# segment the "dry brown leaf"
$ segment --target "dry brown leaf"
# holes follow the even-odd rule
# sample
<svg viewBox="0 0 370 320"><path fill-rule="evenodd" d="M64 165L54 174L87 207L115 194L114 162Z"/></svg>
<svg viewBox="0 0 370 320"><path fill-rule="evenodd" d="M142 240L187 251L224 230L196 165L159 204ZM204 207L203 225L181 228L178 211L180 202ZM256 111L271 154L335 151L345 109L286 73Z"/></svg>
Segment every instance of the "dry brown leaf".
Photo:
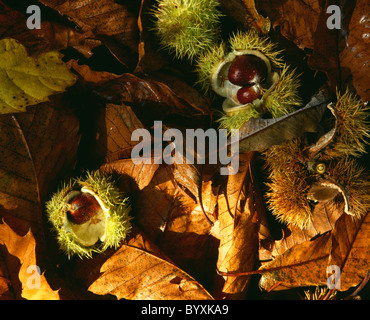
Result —
<svg viewBox="0 0 370 320"><path fill-rule="evenodd" d="M269 17L274 28L278 26L280 27L280 31L284 37L293 41L296 45L302 49L307 48L313 48L315 39L314 34L316 30L319 18L322 8L319 0L296 1L296 0L279 1L269 0L256 0L256 6L258 10L263 10Z"/></svg>
<svg viewBox="0 0 370 320"><path fill-rule="evenodd" d="M370 96L368 92L369 75L365 67L368 62L368 55L362 53L368 52L369 40L368 34L369 20L365 13L369 11L369 4L367 0L355 1L344 1L340 3L341 17L341 30L329 29L326 22L330 16L326 11L328 6L335 3L329 0L325 1L314 0L302 1L289 0L285 1L256 1L257 8L264 11L271 19L274 28L278 26L282 36L294 42L300 49L310 49L314 52L309 56L308 65L311 69L325 72L330 82L331 88L335 91L336 87L345 90L347 86L354 87L364 101L368 101Z"/></svg>
<svg viewBox="0 0 370 320"><path fill-rule="evenodd" d="M135 16L128 11L127 7L114 2L113 0L108 0L76 1L45 0L40 0L41 3L52 8L61 14L66 16L85 32L91 30L98 34L114 35L124 33L127 38L132 38L137 29Z"/></svg>
<svg viewBox="0 0 370 320"><path fill-rule="evenodd" d="M100 172L108 174L120 174L120 180L119 182L122 190L125 190L126 192L130 192L144 189L150 182L159 166L158 164L136 164L130 159L124 159L104 164L100 168Z"/></svg>
<svg viewBox="0 0 370 320"><path fill-rule="evenodd" d="M130 235L130 239L122 245L120 249L108 257L102 255L92 262L84 262L79 266L80 270L80 278L84 279L89 286L89 291L100 295L113 294L119 299L142 300L205 300L213 299L211 295L196 281L186 273L175 266L160 249L156 246L140 231L134 227L134 233Z"/></svg>
<svg viewBox="0 0 370 320"><path fill-rule="evenodd" d="M12 10L0 1L0 38L14 38L24 45L31 56L36 57L47 51L66 49L68 47L73 47L88 57L92 55L91 50L102 43L98 40L89 39L94 35L91 31L85 33L81 33L74 29L54 21L49 21L44 18L41 20L41 29L28 29L26 24L27 16L19 11Z"/></svg>
<svg viewBox="0 0 370 320"><path fill-rule="evenodd" d="M370 26L370 22L368 14L370 11L370 3L365 0L356 1L356 5L350 19L347 31L348 33L348 40L347 38L348 45L346 45L340 54L340 59L342 71L344 73L348 68L350 70L350 74L343 74L343 77L350 77L353 85L359 95L363 101L370 101L370 92L369 88L370 78L370 73L368 72L369 54L363 54L369 52L370 40L368 32Z"/></svg>
<svg viewBox="0 0 370 320"><path fill-rule="evenodd" d="M270 30L271 23L269 18L267 16L266 18L259 14L256 9L254 0L221 0L221 5L225 8L227 13L232 17L245 29L254 28L261 34L267 34Z"/></svg>
<svg viewBox="0 0 370 320"><path fill-rule="evenodd" d="M78 121L74 115L61 106L60 97L55 97L49 102L31 108L29 112L17 115L4 115L0 117L0 136L2 142L0 148L1 155L0 160L0 216L10 227L13 231L20 235L32 234L37 244L36 248L37 264L42 268L49 264L51 257L47 250L44 230L43 211L43 201L56 186L56 181L62 176L68 174L74 164L80 137L78 133L79 125ZM12 236L7 239L2 242L7 246L11 244Z"/></svg>
<svg viewBox="0 0 370 320"><path fill-rule="evenodd" d="M81 280L88 287L101 275L100 268L116 251L115 249L111 248L106 251L105 254L97 255L92 259L88 259L78 260L75 265L73 269L71 277ZM132 228L127 238L125 239L124 244L128 246L134 247L149 253L169 262L172 263L172 261L169 257L165 255L163 251L149 239L143 231L137 227L133 221Z"/></svg>
<svg viewBox="0 0 370 320"><path fill-rule="evenodd" d="M109 81L93 91L107 102L120 105L122 103L132 106L135 113L142 122L145 118L145 124L152 126L155 120L162 120L167 116L175 114L187 117L192 117L193 121L202 115L208 115L208 109L205 110L203 106L199 106L190 101L181 98L167 85L158 81L137 77L131 74L124 74L116 80Z"/></svg>
<svg viewBox="0 0 370 320"><path fill-rule="evenodd" d="M370 228L370 216L368 213L363 219L356 219L344 213L337 222L333 231L333 243L328 264L338 266L341 271L340 277L341 286L340 290L347 290L350 288L359 284L365 276L369 270L370 250L369 242Z"/></svg>
<svg viewBox="0 0 370 320"><path fill-rule="evenodd" d="M166 164L157 169L151 181L148 186L138 192L137 193L135 199L136 206L135 207L135 211L137 215L137 220L139 225L150 239L155 243L159 243L158 242L166 228L169 217L174 209L179 205L177 197L180 191L178 186L173 180L172 172Z"/></svg>
<svg viewBox="0 0 370 320"><path fill-rule="evenodd" d="M306 286L326 285L329 274L327 274L327 268L334 265L340 267L340 290L347 290L354 286L358 285L366 275L369 267L368 264L370 252L368 247L369 223L368 215L362 219L356 219L343 213L337 221L333 230L313 240L294 245L282 254L278 256L271 262L265 264L258 271L263 274L261 281L261 288L268 289L278 283L284 288L288 288Z"/></svg>
<svg viewBox="0 0 370 320"><path fill-rule="evenodd" d="M311 241L306 241L300 244L293 246L282 254L272 261L265 264L258 270L262 275L260 282L260 287L266 290L268 290L278 284L284 288L293 288L303 286L311 286L326 285L327 277L326 272L328 260L331 248L331 234L327 233Z"/></svg>
<svg viewBox="0 0 370 320"><path fill-rule="evenodd" d="M95 36L93 39L95 43L104 43L114 56L124 64L132 69L136 66L137 62L136 58L138 47L138 30L136 12L138 9L136 3L129 3L122 5L113 0L71 1L67 0L63 1L55 0L42 0L41 3L50 7L69 19L76 24L82 33L92 32ZM83 52L85 45L81 48L75 47Z"/></svg>
<svg viewBox="0 0 370 320"><path fill-rule="evenodd" d="M1 270L11 270L11 277L7 280L12 283L17 283L18 278L21 284L21 287L13 286L12 291L17 299L22 298L30 300L59 300L60 298L59 293L51 288L43 273L38 276L37 277L35 268L38 264L36 257L36 243L31 230L24 236L20 236L13 231L6 223L0 224L0 244L6 247L5 259L6 269ZM3 247L3 252L5 251Z"/></svg>
<svg viewBox="0 0 370 320"><path fill-rule="evenodd" d="M283 235L280 240L272 241L265 240L264 245L267 250L260 250L260 260L266 260L273 259L282 254L295 245L308 241L317 236L333 230L336 222L341 215L344 214L343 205L339 205L334 203L318 203L313 210L311 223L303 230L297 227L289 226L283 229Z"/></svg>
<svg viewBox="0 0 370 320"><path fill-rule="evenodd" d="M139 128L144 128L141 122L133 111L131 107L124 104L120 104L106 103L103 107L99 107L96 117L92 120L95 122L88 124L92 131L90 145L88 146L89 150L92 154L91 157L99 160L100 163L108 163L122 159L126 159L130 158L132 149L138 142L131 139L132 132Z"/></svg>
<svg viewBox="0 0 370 320"><path fill-rule="evenodd" d="M213 195L211 181L203 185L203 196L205 200L202 207L199 202L195 201L194 198L180 193L177 198L177 204L172 211L163 234L158 244L167 255L183 270L189 273L203 284L212 285L215 274L215 265L217 257L217 251L219 240L214 237L210 234L212 226L208 222L203 211L203 208L210 218L217 204L217 195Z"/></svg>
<svg viewBox="0 0 370 320"><path fill-rule="evenodd" d="M31 228L37 242L39 236L43 240L42 202L49 193L52 185L55 181L56 177L67 172L74 163L80 137L78 133L79 126L77 118L69 111L61 106L61 97L57 97L50 102L41 104L32 108L29 112L17 115L4 115L0 117L0 136L2 142L0 148L1 155L0 162L0 206L2 210L1 215L12 228L11 220L13 216L21 221L14 230L21 234L25 234Z"/></svg>
<svg viewBox="0 0 370 320"><path fill-rule="evenodd" d="M195 108L201 111L202 114L209 114L211 106L211 99L201 94L194 86L187 83L184 78L167 73L158 71L159 72L152 73L148 79L159 82L167 86L172 90L176 97L185 101ZM194 123L189 126L195 127ZM204 124L208 127L210 123Z"/></svg>
<svg viewBox="0 0 370 320"><path fill-rule="evenodd" d="M127 246L123 245L102 267L101 270L102 274L88 289L95 294L113 294L119 299L123 298L134 300L208 300L213 298L200 284L187 274L172 264L137 248Z"/></svg>
<svg viewBox="0 0 370 320"><path fill-rule="evenodd" d="M222 272L244 272L253 270L258 246L257 223L253 220L255 212L255 201L253 193L253 181L250 176L251 164L254 154L252 153L240 154L240 158L239 172L235 175L229 176L224 194L220 195L218 203L218 217L220 232L220 244L217 265L217 269ZM245 298L250 276L232 277L226 277L220 294L220 298L236 299L241 299Z"/></svg>
<svg viewBox="0 0 370 320"><path fill-rule="evenodd" d="M16 297L14 293L14 288L13 290L12 286L15 287L16 283L12 284L11 277L8 269L7 268L5 255L0 251L0 300L14 300Z"/></svg>
<svg viewBox="0 0 370 320"><path fill-rule="evenodd" d="M101 154L106 153L105 162L100 168L102 172L110 174L117 174L121 176L121 185L124 191L134 191L145 188L150 182L159 165L153 161L149 164L139 163L135 163L131 157L132 148L140 142L131 140L132 133L137 129L143 128L142 124L130 107L125 105L121 105L107 104L105 108L101 113L98 120L97 131L97 138L96 149L101 150Z"/></svg>
<svg viewBox="0 0 370 320"><path fill-rule="evenodd" d="M73 60L68 61L68 65L74 69L80 76L83 82L88 83L92 83L96 84L103 83L110 80L118 78L119 76L110 72L96 71L92 70L88 65L80 65L77 60L71 59Z"/></svg>

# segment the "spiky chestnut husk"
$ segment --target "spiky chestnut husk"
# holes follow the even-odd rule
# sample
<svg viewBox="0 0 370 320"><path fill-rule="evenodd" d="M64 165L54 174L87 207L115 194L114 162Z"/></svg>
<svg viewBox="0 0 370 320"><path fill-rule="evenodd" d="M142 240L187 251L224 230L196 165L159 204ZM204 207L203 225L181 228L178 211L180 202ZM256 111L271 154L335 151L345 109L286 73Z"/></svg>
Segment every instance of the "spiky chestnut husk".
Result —
<svg viewBox="0 0 370 320"><path fill-rule="evenodd" d="M239 129L243 123L254 117L260 117L263 115L269 115L273 117L279 117L293 111L301 105L301 100L298 94L299 80L295 70L290 70L279 56L280 52L276 49L276 45L271 42L268 38L259 36L255 31L251 30L247 32L237 32L230 38L228 47L224 44L217 45L210 49L198 59L197 65L197 69L199 77L199 83L206 92L211 88L218 94L226 98L223 104L223 110L225 113L219 120L220 124L220 128L233 129ZM254 55L265 62L268 72L268 77L263 83L259 83L262 87L262 97L244 105L237 98L237 92L243 86L238 86L232 83L228 79L228 72L232 64L238 57L244 55Z"/></svg>
<svg viewBox="0 0 370 320"><path fill-rule="evenodd" d="M156 18L155 25L155 30L159 36L163 48L168 50L178 58L187 58L192 61L195 57L214 45L217 41L219 25L222 14L218 9L219 1L215 0L159 0L157 7L152 11Z"/></svg>
<svg viewBox="0 0 370 320"><path fill-rule="evenodd" d="M267 195L269 206L275 216L283 222L295 225L303 229L309 224L312 215L311 211L312 201L339 201L344 202L344 212L358 218L364 216L370 209L370 185L368 172L349 156L356 156L365 152L366 140L369 136L369 124L366 119L368 110L361 102L360 98L347 90L343 95L337 94L337 103L327 105L336 119L332 129L324 135L313 145L307 145L300 139L296 139L271 148L264 153L266 158L266 167L269 172L270 183L268 185L270 189Z"/></svg>
<svg viewBox="0 0 370 320"><path fill-rule="evenodd" d="M310 183L307 178L308 174L304 161L304 156L302 150L302 143L300 139L295 139L286 143L272 147L271 149L265 152L266 160L266 167L269 172L269 177L270 183L266 183L270 191L266 194L268 206L277 219L284 223L291 224L303 229L308 225L311 220L312 215L311 204L307 197L308 192L310 188Z"/></svg>
<svg viewBox="0 0 370 320"><path fill-rule="evenodd" d="M357 157L366 152L366 146L369 142L370 133L370 124L368 120L367 121L370 108L366 106L356 94L347 90L342 94L337 90L337 100L335 104L335 108L337 115L337 131L331 144L321 153L320 158L323 160L337 157L348 156L352 156Z"/></svg>
<svg viewBox="0 0 370 320"><path fill-rule="evenodd" d="M309 291L311 290L304 291L305 295L304 299L307 300L335 300L337 292L335 291L329 292L329 291L328 287L321 287L321 289L318 285L315 290L316 291Z"/></svg>
<svg viewBox="0 0 370 320"><path fill-rule="evenodd" d="M341 186L345 194L341 194L344 199L345 205L345 212L359 219L369 212L370 208L370 186L369 173L352 158L346 157L333 159L327 162L327 168L323 180L335 182L336 185Z"/></svg>
<svg viewBox="0 0 370 320"><path fill-rule="evenodd" d="M98 171L87 172L86 176L72 180L67 183L57 192L52 197L46 204L46 209L48 217L56 234L60 248L70 257L77 254L80 258L86 257L91 258L93 253L100 253L111 247L117 248L119 244L126 236L131 228L129 213L130 209L128 201L112 182L111 178L103 175ZM69 217L68 211L70 208L70 204L75 198L82 194L93 195L101 207L94 213L88 221L78 224L74 223Z"/></svg>
<svg viewBox="0 0 370 320"><path fill-rule="evenodd" d="M347 157L337 158L331 160L324 163L321 162L309 163L305 157L304 151L305 147L299 138L292 141L273 147L265 153L270 182L267 184L269 191L266 195L269 208L276 217L282 222L294 225L304 230L311 222L313 204L315 204L310 200L319 201L321 197L323 201L333 200L338 202L338 198L345 203L345 213L352 215L357 218L364 216L370 209L370 185L368 173L352 159Z"/></svg>

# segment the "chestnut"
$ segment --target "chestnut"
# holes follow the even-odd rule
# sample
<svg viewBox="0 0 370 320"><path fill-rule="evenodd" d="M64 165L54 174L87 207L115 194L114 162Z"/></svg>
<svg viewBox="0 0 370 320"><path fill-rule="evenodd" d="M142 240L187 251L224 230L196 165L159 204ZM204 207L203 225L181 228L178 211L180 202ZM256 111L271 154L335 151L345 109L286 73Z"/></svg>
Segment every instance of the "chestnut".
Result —
<svg viewBox="0 0 370 320"><path fill-rule="evenodd" d="M268 71L266 64L262 59L254 55L243 55L237 57L232 63L229 69L228 74L228 80L232 83L236 85L242 86L254 83L261 83L266 79Z"/></svg>
<svg viewBox="0 0 370 320"><path fill-rule="evenodd" d="M245 104L250 103L259 98L262 96L262 92L261 88L258 84L254 84L254 85L245 86L241 88L237 91L237 98L240 103Z"/></svg>
<svg viewBox="0 0 370 320"><path fill-rule="evenodd" d="M72 223L80 225L90 220L101 208L98 202L94 196L88 193L80 193L71 201L69 205L69 209L67 213L68 214L68 218Z"/></svg>

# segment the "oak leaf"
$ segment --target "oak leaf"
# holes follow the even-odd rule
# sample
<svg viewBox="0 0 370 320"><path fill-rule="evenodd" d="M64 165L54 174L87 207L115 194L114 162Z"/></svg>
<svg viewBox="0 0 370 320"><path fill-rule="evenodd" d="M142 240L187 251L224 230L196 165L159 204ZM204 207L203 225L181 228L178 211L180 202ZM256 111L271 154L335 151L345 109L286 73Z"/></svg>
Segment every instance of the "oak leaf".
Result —
<svg viewBox="0 0 370 320"><path fill-rule="evenodd" d="M59 293L51 288L44 274L38 274L36 254L36 243L31 230L24 236L20 236L13 231L7 224L0 224L0 243L6 247L7 253L5 256L6 267L11 273L10 281L15 283L19 280L21 284L20 288L16 286L12 286L12 292L14 292L15 298L22 298L30 300L59 300L60 298ZM12 257L18 258L13 260ZM13 277L18 277L15 279L11 278ZM0 300L2 297L0 294Z"/></svg>

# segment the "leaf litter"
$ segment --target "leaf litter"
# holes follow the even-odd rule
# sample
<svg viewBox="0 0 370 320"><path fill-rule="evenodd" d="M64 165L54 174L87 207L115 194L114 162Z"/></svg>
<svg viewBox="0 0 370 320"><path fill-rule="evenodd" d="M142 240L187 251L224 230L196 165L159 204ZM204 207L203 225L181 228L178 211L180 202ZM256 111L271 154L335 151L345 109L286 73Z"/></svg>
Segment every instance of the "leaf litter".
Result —
<svg viewBox="0 0 370 320"><path fill-rule="evenodd" d="M317 28L324 23L324 8L318 0L304 6L292 1L281 3L269 1L221 1L221 7L228 23L226 28L254 28L279 40L285 46L287 58L303 72L303 88L307 84L305 108L280 119L255 119L244 126L240 141L243 146L238 174L226 177L219 176L213 165L191 166L184 164L135 164L130 156L135 143L130 138L134 129L145 128L152 131L153 120L162 120L166 127L184 131L188 128L211 128L217 115L218 97L204 96L197 86L192 65L185 61L173 59L160 49L152 34L150 9L154 2L143 0L129 6L119 1L102 1L39 1L45 11L41 30L29 30L20 26L27 21L21 7L6 1L0 1L0 41L10 43L21 50L24 66L31 70L39 58L51 51L58 68L49 69L41 75L59 79L62 71L67 75L60 87L32 93L36 88L32 78L25 88L20 83L16 98L19 103L6 106L6 114L0 115L1 156L0 163L0 299L76 299L113 297L119 299L262 299L285 298L300 299L308 288L319 297L316 287L327 287L327 266L334 265L340 266L342 286L335 297L369 296L366 284L370 254L368 244L369 230L368 215L356 220L344 213L343 203L328 202L315 204L311 223L305 230L289 225L281 225L267 209L265 196L267 179L260 151L305 133L321 135L330 128L321 128L321 120L331 115L324 107L330 99L320 91L326 83L328 92L335 92L335 88L354 87L364 102L368 100L365 68L361 67L368 57L355 55L364 45L362 34L364 21L359 18L366 4L358 0L353 8L346 4L344 12L348 38L325 30L326 42L321 39ZM133 231L117 250L113 249L89 259L67 259L59 250L45 218L44 204L62 181L88 169L99 169L104 173L119 177L119 186L132 198ZM38 265L41 271L40 289L32 290L27 284L27 265ZM125 72L114 72L109 64L120 67ZM27 109L20 101L29 93ZM8 59L1 59L1 71L5 70ZM296 58L309 55L308 61ZM334 42L335 48L326 44Z"/></svg>

